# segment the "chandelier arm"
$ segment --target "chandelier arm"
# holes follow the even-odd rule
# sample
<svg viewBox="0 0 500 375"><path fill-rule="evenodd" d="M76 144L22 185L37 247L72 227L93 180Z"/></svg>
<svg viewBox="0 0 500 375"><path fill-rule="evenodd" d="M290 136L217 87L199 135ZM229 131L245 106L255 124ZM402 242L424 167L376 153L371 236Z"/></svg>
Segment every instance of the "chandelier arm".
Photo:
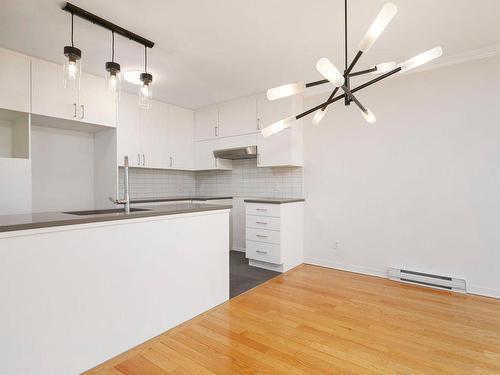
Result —
<svg viewBox="0 0 500 375"><path fill-rule="evenodd" d="M346 94L342 94L338 96L328 100L327 101L296 116L295 115L295 119L298 120L316 111L333 103L346 97ZM378 77L352 89L350 92L354 93L371 85L380 81L381 80L401 71L401 66L395 69Z"/></svg>
<svg viewBox="0 0 500 375"><path fill-rule="evenodd" d="M326 102L328 102L335 96L339 89L339 87L336 87L333 91L329 97ZM321 109L323 111L325 111L328 106L328 104L324 105Z"/></svg>
<svg viewBox="0 0 500 375"><path fill-rule="evenodd" d="M343 85L342 88L346 95L351 98L360 109L364 112L366 112L366 109L361 103L345 85Z"/></svg>
<svg viewBox="0 0 500 375"><path fill-rule="evenodd" d="M363 53L362 51L358 51L356 55L351 63L347 69L346 68L345 75L349 75L352 70L362 55Z"/></svg>
<svg viewBox="0 0 500 375"><path fill-rule="evenodd" d="M364 70L356 72L350 73L349 75L350 77L362 75L370 73L377 71L377 68L375 67L373 68Z"/></svg>
<svg viewBox="0 0 500 375"><path fill-rule="evenodd" d="M325 79L321 80L312 82L306 83L306 88L307 88L323 84L328 83L329 83L329 80Z"/></svg>

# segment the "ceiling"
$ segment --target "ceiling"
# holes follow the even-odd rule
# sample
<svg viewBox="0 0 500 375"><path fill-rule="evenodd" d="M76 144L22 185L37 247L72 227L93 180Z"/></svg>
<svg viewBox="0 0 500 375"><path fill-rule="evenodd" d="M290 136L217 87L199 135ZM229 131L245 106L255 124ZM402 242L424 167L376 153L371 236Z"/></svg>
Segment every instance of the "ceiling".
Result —
<svg viewBox="0 0 500 375"><path fill-rule="evenodd" d="M155 77L154 98L184 107L194 109L220 102L265 91L267 88L292 81L321 79L313 67L319 57L328 57L338 66L343 66L343 0L72 0L74 4L156 42L149 55L149 70ZM398 7L398 14L375 45L359 63L361 69L383 61L401 61L437 45L442 45L445 55L452 55L500 44L500 0L392 0ZM52 0L3 0L0 15L0 46L55 62L62 62L62 49L69 41L70 14L59 10L63 2ZM75 17L75 45L83 50L83 70L103 76L104 63L110 59L111 32ZM349 49L352 57L362 36L385 1L381 0L349 0ZM143 67L143 47L119 36L116 39L116 59L125 70ZM131 84L126 89L135 90Z"/></svg>

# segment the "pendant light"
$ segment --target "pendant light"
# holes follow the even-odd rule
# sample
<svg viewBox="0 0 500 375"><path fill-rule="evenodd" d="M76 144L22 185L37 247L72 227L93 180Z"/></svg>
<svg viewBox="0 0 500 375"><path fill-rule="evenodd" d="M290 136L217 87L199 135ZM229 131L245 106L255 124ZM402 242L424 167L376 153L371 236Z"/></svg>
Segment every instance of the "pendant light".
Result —
<svg viewBox="0 0 500 375"><path fill-rule="evenodd" d="M145 50L145 60L144 72L140 76L141 84L139 88L139 104L141 108L146 109L150 109L152 106L152 88L153 76L147 72L147 48L148 47L144 46Z"/></svg>
<svg viewBox="0 0 500 375"><path fill-rule="evenodd" d="M362 116L368 123L372 124L376 122L376 117L368 108L364 107L353 94L396 73L408 71L431 61L441 56L443 52L441 47L436 47L420 54L398 65L394 62L388 62L377 64L369 69L353 72L353 68L363 54L369 51L397 13L397 7L391 3L385 4L372 23L359 45L357 54L348 66L348 52L347 48L348 42L347 34L348 28L347 0L345 0L345 45L345 69L342 74L327 58L320 58L315 66L317 70L325 79L308 83L298 82L273 88L267 91L268 100L275 100L301 93L307 88L328 83L334 86L332 93L326 101L298 115L281 120L262 129L262 136L267 137L292 126L293 122L313 113L312 124L318 124L326 115L329 105L342 99L347 106L353 101L361 111ZM373 79L356 87L350 88L350 77L365 75L369 73L380 75ZM338 90L343 90L343 94L336 96Z"/></svg>
<svg viewBox="0 0 500 375"><path fill-rule="evenodd" d="M78 90L80 89L81 69L81 60L82 54L79 48L74 47L74 16L71 12L71 46L64 46L64 56L65 56L63 64L63 84L64 88L68 88Z"/></svg>
<svg viewBox="0 0 500 375"><path fill-rule="evenodd" d="M111 61L106 62L105 67L105 82L106 90L110 93L116 96L118 100L120 95L121 78L120 65L114 61L115 50L114 45L114 31L112 31L112 57Z"/></svg>

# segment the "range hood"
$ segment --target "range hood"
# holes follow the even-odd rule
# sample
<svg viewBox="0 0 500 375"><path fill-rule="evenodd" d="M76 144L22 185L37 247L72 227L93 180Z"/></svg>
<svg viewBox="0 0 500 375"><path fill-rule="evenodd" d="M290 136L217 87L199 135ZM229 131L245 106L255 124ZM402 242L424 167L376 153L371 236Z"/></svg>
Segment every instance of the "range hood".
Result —
<svg viewBox="0 0 500 375"><path fill-rule="evenodd" d="M227 149L217 150L213 151L214 157L224 159L234 160L249 159L253 159L257 158L257 146L246 146L242 147Z"/></svg>

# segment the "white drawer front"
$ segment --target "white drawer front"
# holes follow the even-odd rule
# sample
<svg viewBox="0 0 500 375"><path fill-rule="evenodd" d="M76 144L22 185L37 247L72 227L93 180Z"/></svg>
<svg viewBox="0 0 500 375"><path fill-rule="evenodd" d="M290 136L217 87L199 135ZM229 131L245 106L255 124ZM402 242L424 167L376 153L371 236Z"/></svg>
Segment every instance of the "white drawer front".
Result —
<svg viewBox="0 0 500 375"><path fill-rule="evenodd" d="M274 217L268 217L253 215L246 215L246 227L251 228L258 228L279 231L280 229L280 218Z"/></svg>
<svg viewBox="0 0 500 375"><path fill-rule="evenodd" d="M250 203L246 203L246 213L250 215L268 216L275 217L280 217L280 205L278 204L270 204Z"/></svg>
<svg viewBox="0 0 500 375"><path fill-rule="evenodd" d="M280 246L275 244L265 243L246 240L246 257L250 259L262 261L277 264L282 264Z"/></svg>
<svg viewBox="0 0 500 375"><path fill-rule="evenodd" d="M251 228L246 227L246 240L263 242L276 244L280 244L280 232L278 231L267 230L263 229Z"/></svg>

